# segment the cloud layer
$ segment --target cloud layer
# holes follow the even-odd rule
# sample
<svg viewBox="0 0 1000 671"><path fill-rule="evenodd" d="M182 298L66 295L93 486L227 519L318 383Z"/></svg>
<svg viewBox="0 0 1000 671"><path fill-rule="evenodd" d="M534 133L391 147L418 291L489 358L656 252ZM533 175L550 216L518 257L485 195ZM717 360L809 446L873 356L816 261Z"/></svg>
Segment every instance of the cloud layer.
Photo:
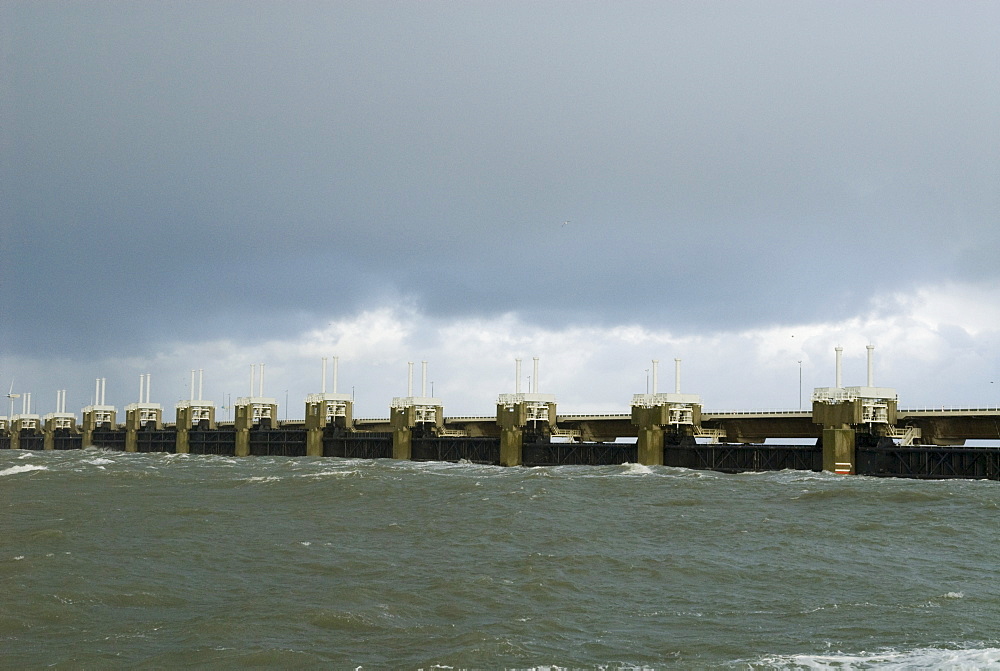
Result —
<svg viewBox="0 0 1000 671"><path fill-rule="evenodd" d="M507 379L515 354L544 356L543 377L572 404L604 406L643 387L646 359L682 357L711 405L794 405L800 359L807 378L818 378L833 343L876 341L882 368L906 361L932 365L912 386L912 398L978 397L978 382L946 395L953 369L997 377L982 313L993 310L1000 231L1000 124L1000 68L995 45L1000 6L992 4L767 1L719 6L700 3L422 3L112 2L13 2L0 4L0 282L5 294L0 330L0 372L51 382L55 366L69 366L85 377L157 367L157 380L196 367L215 368L220 392L240 386L228 371L265 359L275 385L292 393L318 356L340 353L358 388L384 397L408 359L432 359L436 384L461 396L449 402L477 413Z"/></svg>
<svg viewBox="0 0 1000 671"><path fill-rule="evenodd" d="M362 312L283 339L254 342L231 339L167 344L150 357L110 357L83 364L69 360L17 359L9 364L32 373L30 380L15 379L15 391L52 390L33 397L40 413L54 410L55 389L69 388L70 411L91 403L94 377L108 377L108 401L121 407L138 399L138 375L152 373L152 400L164 404L166 419L172 420L174 402L189 398L190 368L205 369L205 396L221 406L250 393L250 364L266 363L265 394L279 400L281 417L302 418L306 394L321 391L321 357L339 357L338 391L356 394L356 416L386 417L391 397L407 395L407 361L415 362L415 393L421 393L420 361L428 361L428 393L440 397L449 416L491 416L498 394L514 391L514 358L523 358L523 390L527 390L534 355L540 358L539 390L556 394L560 413L627 412L632 394L645 392L651 383L651 359L659 359L659 391L674 390L674 358L681 358L682 391L701 395L706 409L796 409L799 405L799 361L802 369L801 405L808 409L812 387L834 385L834 345L844 346L844 383L849 386L866 384L866 344L875 344L875 384L898 389L901 406L997 407L1000 403L1000 371L993 356L1000 341L1000 307L988 307L989 287L966 286L924 290L906 296L888 316L874 313L837 324L819 322L692 335L638 325L549 327L530 324L514 315L485 318L439 319L400 307ZM955 297L978 295L985 302L956 303ZM974 308L977 316L970 324L964 317Z"/></svg>

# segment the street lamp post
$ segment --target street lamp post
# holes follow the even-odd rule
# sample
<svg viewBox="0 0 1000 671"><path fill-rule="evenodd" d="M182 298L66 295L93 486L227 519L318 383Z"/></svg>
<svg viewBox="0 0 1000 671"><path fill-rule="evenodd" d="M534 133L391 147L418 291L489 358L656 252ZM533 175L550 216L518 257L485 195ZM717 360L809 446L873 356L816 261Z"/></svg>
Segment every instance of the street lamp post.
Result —
<svg viewBox="0 0 1000 671"><path fill-rule="evenodd" d="M799 410L803 409L802 408L802 361L800 360L798 361L799 369Z"/></svg>

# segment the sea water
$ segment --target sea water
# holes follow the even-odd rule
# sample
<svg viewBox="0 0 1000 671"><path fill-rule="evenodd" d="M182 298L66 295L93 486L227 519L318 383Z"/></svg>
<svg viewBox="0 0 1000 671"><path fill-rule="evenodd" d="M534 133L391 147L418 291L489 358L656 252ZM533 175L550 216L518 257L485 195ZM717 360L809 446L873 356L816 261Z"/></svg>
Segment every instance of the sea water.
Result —
<svg viewBox="0 0 1000 671"><path fill-rule="evenodd" d="M791 472L734 475L639 465L520 468L381 460L133 454L88 449L68 452L0 451L0 668L320 667L325 668L674 668L825 669L1000 668L1000 483L985 481L919 481Z"/></svg>

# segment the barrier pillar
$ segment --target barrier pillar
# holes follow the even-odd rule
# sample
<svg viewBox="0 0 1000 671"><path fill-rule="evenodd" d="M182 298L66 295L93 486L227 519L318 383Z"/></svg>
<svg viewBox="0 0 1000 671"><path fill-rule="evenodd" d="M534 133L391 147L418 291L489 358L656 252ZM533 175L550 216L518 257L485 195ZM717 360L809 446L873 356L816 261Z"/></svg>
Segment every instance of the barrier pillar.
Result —
<svg viewBox="0 0 1000 671"><path fill-rule="evenodd" d="M840 474L855 474L856 436L855 430L848 428L828 428L823 430L822 438L823 448L823 470Z"/></svg>
<svg viewBox="0 0 1000 671"><path fill-rule="evenodd" d="M662 404L650 407L632 406L632 424L638 427L637 432L637 460L639 464L649 466L662 466L664 462L664 434L663 425L667 423L667 407Z"/></svg>
<svg viewBox="0 0 1000 671"><path fill-rule="evenodd" d="M501 427L500 466L520 466L523 462L523 438L524 428L527 423L527 408L524 402L507 405L502 403L497 405L497 423Z"/></svg>
<svg viewBox="0 0 1000 671"><path fill-rule="evenodd" d="M416 408L412 405L401 407L394 407L390 409L390 424L393 430L393 459L410 460L412 452L412 429L416 424Z"/></svg>
<svg viewBox="0 0 1000 671"><path fill-rule="evenodd" d="M235 405L235 419L234 423L235 431L235 438L234 455L240 457L250 456L250 430L253 424L252 409L252 405L248 403Z"/></svg>
<svg viewBox="0 0 1000 671"><path fill-rule="evenodd" d="M192 416L191 407L178 405L176 408L176 415L175 426L176 430L175 441L175 453L180 454L188 454L190 451L190 438L189 433L192 423Z"/></svg>

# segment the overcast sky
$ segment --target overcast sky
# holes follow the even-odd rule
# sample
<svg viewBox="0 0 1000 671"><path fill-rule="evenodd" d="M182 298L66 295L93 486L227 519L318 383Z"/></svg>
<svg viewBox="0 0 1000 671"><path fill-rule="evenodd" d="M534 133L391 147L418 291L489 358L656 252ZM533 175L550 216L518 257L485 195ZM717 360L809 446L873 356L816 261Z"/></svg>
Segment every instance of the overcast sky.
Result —
<svg viewBox="0 0 1000 671"><path fill-rule="evenodd" d="M205 369L205 394L216 400L248 393L250 363L267 363L266 393L301 418L304 395L320 388L320 356L341 357L340 385L355 390L359 415L386 416L390 398L406 393L406 362L425 360L447 414L492 415L497 393L513 391L514 357L541 356L541 391L557 394L560 411L626 411L631 394L644 392L651 358L660 359L660 390L673 389L673 357L684 358L683 391L701 394L706 408L796 408L815 386L833 385L833 347L845 346L845 384L865 384L865 344L876 344L876 384L898 388L902 406L1000 404L1000 312L996 290L1000 260L1000 4L988 2L204 2L0 2L0 385L32 393L36 412L53 411L57 389L67 388L69 410L91 403L94 377L107 377L109 403L137 401L139 374L152 372L152 400L163 403L169 421L195 367Z"/></svg>

